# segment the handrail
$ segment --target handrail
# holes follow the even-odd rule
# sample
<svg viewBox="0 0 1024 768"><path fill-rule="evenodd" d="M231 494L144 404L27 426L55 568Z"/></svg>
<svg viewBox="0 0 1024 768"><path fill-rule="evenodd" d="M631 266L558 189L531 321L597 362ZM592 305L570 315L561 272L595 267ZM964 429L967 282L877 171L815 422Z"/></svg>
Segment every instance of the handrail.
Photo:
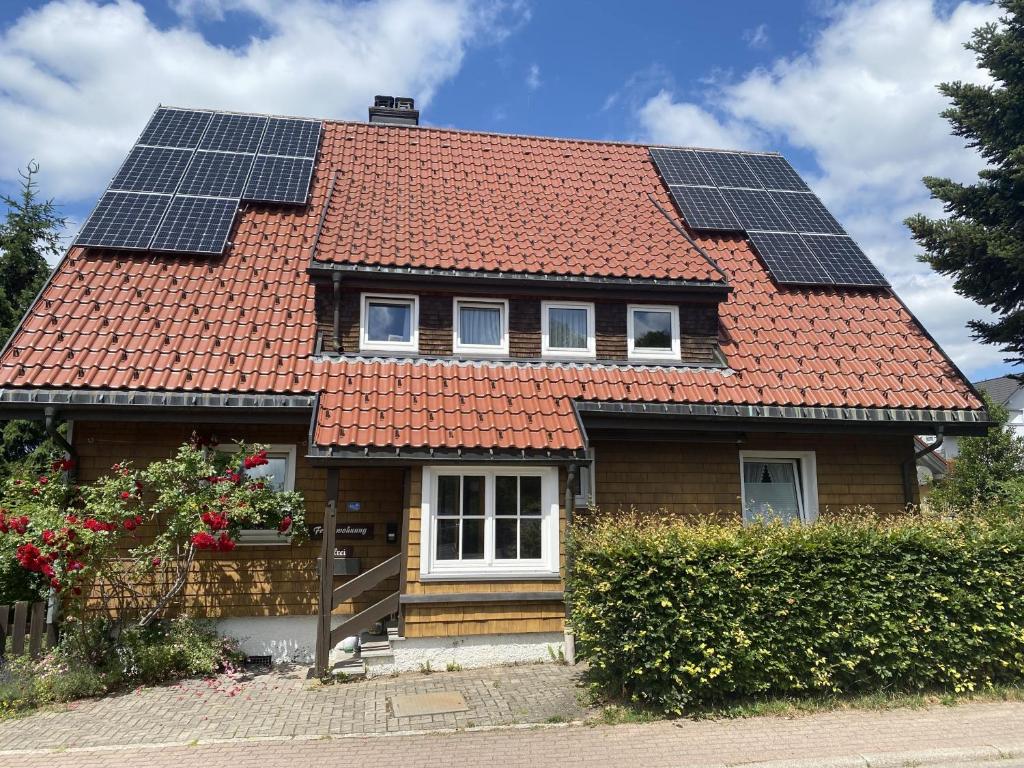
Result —
<svg viewBox="0 0 1024 768"><path fill-rule="evenodd" d="M357 635L366 630L374 624L399 610L399 592L396 591L375 604L346 620L330 631L330 647L333 647L350 635Z"/></svg>
<svg viewBox="0 0 1024 768"><path fill-rule="evenodd" d="M402 555L399 553L338 587L333 590L333 607L337 607L341 603L351 599L375 587L386 578L400 574Z"/></svg>

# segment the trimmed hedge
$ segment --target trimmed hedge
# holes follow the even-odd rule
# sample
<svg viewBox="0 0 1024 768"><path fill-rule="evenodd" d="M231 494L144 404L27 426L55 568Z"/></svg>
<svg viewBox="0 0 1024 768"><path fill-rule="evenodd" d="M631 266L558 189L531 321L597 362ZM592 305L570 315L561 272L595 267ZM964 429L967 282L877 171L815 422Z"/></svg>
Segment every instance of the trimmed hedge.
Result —
<svg viewBox="0 0 1024 768"><path fill-rule="evenodd" d="M653 519L632 515L602 518L574 530L573 621L579 653L590 662L592 678L605 693L668 712L756 697L944 688L955 692L1024 680L1024 522L994 517L942 521L915 516L886 522L863 514L808 526L757 525L748 527L711 521L687 523L672 519Z"/></svg>

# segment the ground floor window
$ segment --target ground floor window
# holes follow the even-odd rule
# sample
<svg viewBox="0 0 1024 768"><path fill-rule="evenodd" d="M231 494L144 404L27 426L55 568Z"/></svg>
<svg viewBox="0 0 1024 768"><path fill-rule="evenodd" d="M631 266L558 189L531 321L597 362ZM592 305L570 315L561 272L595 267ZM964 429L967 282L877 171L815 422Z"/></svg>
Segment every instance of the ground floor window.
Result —
<svg viewBox="0 0 1024 768"><path fill-rule="evenodd" d="M741 475L741 486L744 522L779 520L788 523L799 522L810 523L817 517L817 498L816 465L814 452L746 451L740 453Z"/></svg>
<svg viewBox="0 0 1024 768"><path fill-rule="evenodd" d="M247 469L238 468L248 476L261 479L269 487L276 491L293 491L295 486L296 445L274 444L267 446L267 464ZM275 527L271 529L244 529L239 532L238 541L239 545L277 545L290 543L291 535L280 535ZM238 452L238 446L233 444L219 446L217 450L233 453Z"/></svg>
<svg viewBox="0 0 1024 768"><path fill-rule="evenodd" d="M426 577L488 578L499 577L558 576L558 477L556 468L482 468L428 467L423 470L421 553L421 574Z"/></svg>

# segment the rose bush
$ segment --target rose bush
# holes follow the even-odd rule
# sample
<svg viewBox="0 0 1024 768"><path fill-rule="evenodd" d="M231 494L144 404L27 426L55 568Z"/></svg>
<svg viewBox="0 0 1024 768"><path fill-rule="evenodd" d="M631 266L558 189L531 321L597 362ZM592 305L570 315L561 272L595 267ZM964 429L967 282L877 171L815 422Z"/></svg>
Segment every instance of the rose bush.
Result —
<svg viewBox="0 0 1024 768"><path fill-rule="evenodd" d="M115 464L110 473L86 485L68 483L69 460L55 459L49 474L15 477L7 482L0 500L0 556L30 573L40 595L50 591L60 594L66 613L81 618L88 597L106 598L105 590L131 593L142 626L150 623L164 611L185 585L198 552L229 553L235 548L241 529L275 528L281 536L302 537L304 503L299 493L275 491L265 478L250 472L268 463L265 447L238 443L236 452L219 451L211 441L194 438L171 458L154 462L140 471L127 462Z"/></svg>

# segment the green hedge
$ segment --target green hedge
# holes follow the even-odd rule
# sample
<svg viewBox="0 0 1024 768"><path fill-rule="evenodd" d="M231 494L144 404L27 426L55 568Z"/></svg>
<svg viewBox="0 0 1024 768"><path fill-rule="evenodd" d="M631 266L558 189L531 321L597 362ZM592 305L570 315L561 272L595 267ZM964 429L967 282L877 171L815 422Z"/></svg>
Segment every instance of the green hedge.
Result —
<svg viewBox="0 0 1024 768"><path fill-rule="evenodd" d="M606 693L669 712L757 697L945 688L956 692L1024 679L1024 522L1003 518L944 521L914 517L886 523L870 517L847 518L805 527L772 525L747 527L711 522L687 523L629 515L599 520L574 530L573 621L579 653L590 662L592 678Z"/></svg>

